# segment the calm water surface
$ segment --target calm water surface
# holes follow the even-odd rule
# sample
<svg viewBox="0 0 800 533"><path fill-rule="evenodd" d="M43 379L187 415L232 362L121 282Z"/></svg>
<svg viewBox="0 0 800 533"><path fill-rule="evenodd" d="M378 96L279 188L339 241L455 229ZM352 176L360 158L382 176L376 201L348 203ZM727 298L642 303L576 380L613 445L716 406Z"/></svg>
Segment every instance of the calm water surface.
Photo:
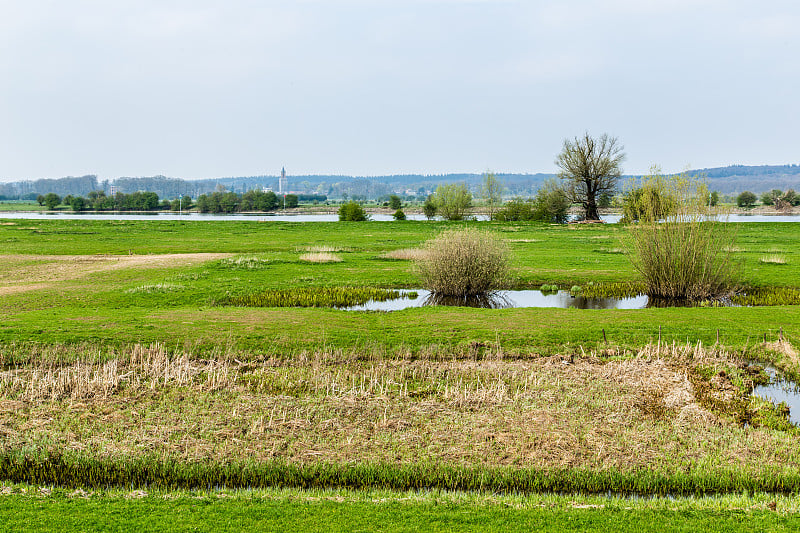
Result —
<svg viewBox="0 0 800 533"><path fill-rule="evenodd" d="M167 213L162 212L149 214L111 213L96 214L92 213L81 214L77 213L8 212L0 212L0 219L20 219L43 220L63 219L78 220L161 220L174 221L184 220L221 221L251 221L266 222L273 221L296 222L331 222L338 221L338 214L218 214L188 213L180 214L171 212ZM373 214L370 218L375 221L394 221L393 216L386 214ZM406 216L410 220L426 220L426 216L419 214L410 214Z"/></svg>
<svg viewBox="0 0 800 533"><path fill-rule="evenodd" d="M433 298L428 290L415 290L417 298L406 297L383 302L371 301L363 305L344 308L351 311L396 311L409 308L437 305L460 306L488 308L528 308L532 307L549 308L610 309L642 309L646 307L648 300L647 296L617 299L613 298L596 298L572 297L568 291L559 291L555 293L543 293L539 290L499 291L491 297L469 300L458 299L452 300L445 300Z"/></svg>
<svg viewBox="0 0 800 533"><path fill-rule="evenodd" d="M753 395L772 400L774 403L785 402L790 409L789 420L796 425L800 425L800 389L797 383L783 379L776 369L770 366L766 366L765 369L772 379L771 384L757 386L753 391Z"/></svg>

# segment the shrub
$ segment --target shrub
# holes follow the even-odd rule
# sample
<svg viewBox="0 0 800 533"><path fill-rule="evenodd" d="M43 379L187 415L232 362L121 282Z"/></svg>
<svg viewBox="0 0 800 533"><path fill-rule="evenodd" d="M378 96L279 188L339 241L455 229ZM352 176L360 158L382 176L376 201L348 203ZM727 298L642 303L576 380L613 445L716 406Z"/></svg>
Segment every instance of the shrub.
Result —
<svg viewBox="0 0 800 533"><path fill-rule="evenodd" d="M432 219L436 216L437 208L433 198L433 195L429 195L425 200L423 207L423 213L428 220Z"/></svg>
<svg viewBox="0 0 800 533"><path fill-rule="evenodd" d="M781 190L774 189L769 192L765 192L762 194L760 199L763 205L768 206L773 206L775 203L775 199L779 198L782 194Z"/></svg>
<svg viewBox="0 0 800 533"><path fill-rule="evenodd" d="M506 277L508 270L507 251L501 242L492 233L469 228L445 231L434 239L426 243L425 248L426 253L416 263L423 287L440 296L451 296L466 297L486 294L498 289Z"/></svg>
<svg viewBox="0 0 800 533"><path fill-rule="evenodd" d="M284 208L295 208L299 206L299 197L294 194L285 194L284 197Z"/></svg>
<svg viewBox="0 0 800 533"><path fill-rule="evenodd" d="M561 186L553 180L548 180L538 190L535 198L524 200L520 197L515 197L504 205L495 215L494 219L501 221L527 221L534 220L553 223L565 223L568 219L569 199Z"/></svg>
<svg viewBox="0 0 800 533"><path fill-rule="evenodd" d="M70 202L70 206L75 212L79 212L83 211L86 207L86 201L83 197L79 196L77 197L73 197Z"/></svg>
<svg viewBox="0 0 800 533"><path fill-rule="evenodd" d="M393 215L394 220L406 220L406 216L402 210L403 209L397 209Z"/></svg>
<svg viewBox="0 0 800 533"><path fill-rule="evenodd" d="M659 169L654 168L651 175L647 177L643 185L626 193L623 199L623 215L621 222L625 223L658 221L675 212L676 208L676 199L668 193L666 183L666 178L660 175Z"/></svg>
<svg viewBox="0 0 800 533"><path fill-rule="evenodd" d="M745 207L747 208L752 207L755 205L757 199L755 194L749 191L744 191L737 196L737 207Z"/></svg>
<svg viewBox="0 0 800 533"><path fill-rule="evenodd" d="M465 184L443 184L438 186L433 196L433 201L436 207L437 212L446 220L462 220L466 217L472 201L472 196Z"/></svg>
<svg viewBox="0 0 800 533"><path fill-rule="evenodd" d="M60 196L54 193L47 193L43 198L43 202L46 206L48 210L53 210L60 204L62 200Z"/></svg>
<svg viewBox="0 0 800 533"><path fill-rule="evenodd" d="M694 178L681 175L662 180L657 194L661 197L672 197L676 203L674 209L659 223L656 212L644 213L641 222L630 228L630 242L629 253L633 266L643 277L647 294L655 298L693 301L720 298L732 294L737 284L738 264L732 260L732 251L735 238L735 225L720 220L721 213L707 204L707 188ZM647 203L647 208L656 210L657 204Z"/></svg>
<svg viewBox="0 0 800 533"><path fill-rule="evenodd" d="M361 205L354 201L350 201L340 206L338 211L339 221L363 221L368 220L368 216Z"/></svg>
<svg viewBox="0 0 800 533"><path fill-rule="evenodd" d="M547 180L539 189L533 201L533 220L552 223L566 223L568 219L568 211L570 204L567 194L561 186L553 180Z"/></svg>
<svg viewBox="0 0 800 533"><path fill-rule="evenodd" d="M518 196L513 198L504 204L505 205L494 214L494 220L501 221L526 221L533 220L534 216L532 200L523 200L523 198Z"/></svg>

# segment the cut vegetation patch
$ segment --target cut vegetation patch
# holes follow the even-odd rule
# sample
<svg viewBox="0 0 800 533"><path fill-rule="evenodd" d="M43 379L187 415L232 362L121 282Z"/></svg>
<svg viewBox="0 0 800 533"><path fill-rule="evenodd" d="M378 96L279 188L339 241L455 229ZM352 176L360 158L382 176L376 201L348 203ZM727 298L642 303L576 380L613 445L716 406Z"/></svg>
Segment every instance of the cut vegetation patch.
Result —
<svg viewBox="0 0 800 533"><path fill-rule="evenodd" d="M330 245L315 245L311 246L307 246L298 250L313 253L328 253L345 252L349 250L341 247Z"/></svg>
<svg viewBox="0 0 800 533"><path fill-rule="evenodd" d="M386 259L399 260L408 260L413 261L422 260L426 254L426 250L419 248L406 248L402 249L394 250L384 253L382 257Z"/></svg>
<svg viewBox="0 0 800 533"><path fill-rule="evenodd" d="M186 286L172 283L160 283L156 284L148 284L125 290L125 294L142 294L165 293L181 291L186 289Z"/></svg>
<svg viewBox="0 0 800 533"><path fill-rule="evenodd" d="M300 261L315 263L321 263L342 262L342 258L335 254L327 252L314 252L310 253L305 253L300 256Z"/></svg>
<svg viewBox="0 0 800 533"><path fill-rule="evenodd" d="M221 260L219 263L223 268L250 270L259 270L268 268L270 262L269 259L252 256L240 256Z"/></svg>

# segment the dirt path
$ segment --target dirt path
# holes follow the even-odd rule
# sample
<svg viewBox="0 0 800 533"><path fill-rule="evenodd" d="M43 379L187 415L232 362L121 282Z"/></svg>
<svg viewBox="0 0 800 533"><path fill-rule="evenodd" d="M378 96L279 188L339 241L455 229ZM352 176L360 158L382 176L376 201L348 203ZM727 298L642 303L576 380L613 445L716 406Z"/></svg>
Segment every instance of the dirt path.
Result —
<svg viewBox="0 0 800 533"><path fill-rule="evenodd" d="M167 268L179 266L187 266L228 257L233 254L219 253L191 253L187 254L134 255L115 256L111 255L8 255L0 256L0 296L28 291L48 288L57 282L82 278L100 272L131 268Z"/></svg>

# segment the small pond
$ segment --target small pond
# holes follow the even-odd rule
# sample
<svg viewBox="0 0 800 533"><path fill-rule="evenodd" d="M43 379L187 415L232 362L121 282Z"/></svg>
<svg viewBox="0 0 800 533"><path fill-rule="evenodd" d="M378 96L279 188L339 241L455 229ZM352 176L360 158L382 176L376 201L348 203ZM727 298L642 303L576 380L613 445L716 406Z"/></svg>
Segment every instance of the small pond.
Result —
<svg viewBox="0 0 800 533"><path fill-rule="evenodd" d="M795 383L785 379L774 367L766 366L765 370L770 376L771 380L770 384L755 386L752 395L771 400L776 404L783 402L790 408L789 421L794 424L800 426L800 387Z"/></svg>
<svg viewBox="0 0 800 533"><path fill-rule="evenodd" d="M414 290L417 294L417 298L411 296L382 302L370 301L363 305L344 308L353 311L395 311L413 307L419 307L436 305L459 306L502 309L500 308L518 308L533 307L556 308L601 309L641 309L646 307L648 302L647 296L639 296L631 298L586 298L579 296L575 297L571 296L569 291L562 290L554 293L544 293L539 290L499 291L490 296L468 299L459 298L447 299L433 297L429 291L423 290Z"/></svg>

